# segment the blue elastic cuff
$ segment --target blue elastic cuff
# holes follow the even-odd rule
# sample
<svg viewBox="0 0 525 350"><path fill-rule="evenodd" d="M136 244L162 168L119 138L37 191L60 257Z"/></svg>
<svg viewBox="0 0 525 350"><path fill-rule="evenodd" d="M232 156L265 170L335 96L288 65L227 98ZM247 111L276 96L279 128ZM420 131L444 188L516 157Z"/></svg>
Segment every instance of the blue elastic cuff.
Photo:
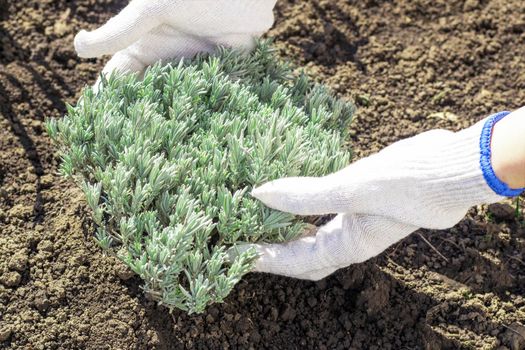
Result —
<svg viewBox="0 0 525 350"><path fill-rule="evenodd" d="M509 111L503 111L490 116L483 127L480 139L480 151L481 155L480 160L480 164L483 175L487 183L494 192L501 196L512 197L520 195L525 189L525 188L517 189L512 189L498 178L495 173L491 163L491 141L493 128L496 123L510 113Z"/></svg>

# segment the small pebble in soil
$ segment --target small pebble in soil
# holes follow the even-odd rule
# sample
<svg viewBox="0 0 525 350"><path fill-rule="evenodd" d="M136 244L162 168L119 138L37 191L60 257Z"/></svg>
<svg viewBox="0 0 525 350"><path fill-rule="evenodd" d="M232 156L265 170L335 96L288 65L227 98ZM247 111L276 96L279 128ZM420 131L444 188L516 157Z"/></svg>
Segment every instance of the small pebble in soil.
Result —
<svg viewBox="0 0 525 350"><path fill-rule="evenodd" d="M282 313L281 314L281 319L284 321L290 321L294 319L296 315L296 310L292 308L288 303L283 309Z"/></svg>
<svg viewBox="0 0 525 350"><path fill-rule="evenodd" d="M515 215L515 208L514 208L508 204L502 203L495 203L488 206L488 210L490 214L492 214L495 219L500 220L507 221L511 221L515 220L516 216Z"/></svg>
<svg viewBox="0 0 525 350"><path fill-rule="evenodd" d="M25 251L20 251L13 255L9 261L8 265L9 269L21 272L25 271L28 261L28 257Z"/></svg>
<svg viewBox="0 0 525 350"><path fill-rule="evenodd" d="M310 297L309 299L308 297L308 305L311 307L315 307L317 305L317 301L314 297Z"/></svg>
<svg viewBox="0 0 525 350"><path fill-rule="evenodd" d="M52 175L48 174L43 176L40 179L40 185L42 189L47 189L51 187L55 180L54 179Z"/></svg>
<svg viewBox="0 0 525 350"><path fill-rule="evenodd" d="M26 219L30 217L32 213L32 207L26 206L21 204L17 204L10 209L8 213L8 216L15 218L22 219Z"/></svg>
<svg viewBox="0 0 525 350"><path fill-rule="evenodd" d="M11 328L8 326L0 328L0 343L4 342L9 339L10 335L11 337L12 332Z"/></svg>
<svg viewBox="0 0 525 350"><path fill-rule="evenodd" d="M463 7L464 11L471 11L476 9L479 5L479 0L466 0Z"/></svg>
<svg viewBox="0 0 525 350"><path fill-rule="evenodd" d="M3 199L7 199L9 195L8 191L2 188L0 188L0 198Z"/></svg>
<svg viewBox="0 0 525 350"><path fill-rule="evenodd" d="M21 281L21 275L17 272L8 272L3 274L0 278L0 283L8 287L15 287L19 285Z"/></svg>
<svg viewBox="0 0 525 350"><path fill-rule="evenodd" d="M44 240L39 243L38 244L37 249L40 253L42 251L49 252L53 252L54 249L53 244L51 241L47 240Z"/></svg>
<svg viewBox="0 0 525 350"><path fill-rule="evenodd" d="M48 298L44 295L42 295L35 298L34 303L35 307L41 312L45 312L49 307L50 306L50 302Z"/></svg>
<svg viewBox="0 0 525 350"><path fill-rule="evenodd" d="M126 281L130 279L135 275L133 271L124 265L123 264L119 264L115 271L116 274L121 280Z"/></svg>
<svg viewBox="0 0 525 350"><path fill-rule="evenodd" d="M278 312L277 308L273 307L270 308L270 313L268 317L269 319L270 320L275 322L278 318Z"/></svg>

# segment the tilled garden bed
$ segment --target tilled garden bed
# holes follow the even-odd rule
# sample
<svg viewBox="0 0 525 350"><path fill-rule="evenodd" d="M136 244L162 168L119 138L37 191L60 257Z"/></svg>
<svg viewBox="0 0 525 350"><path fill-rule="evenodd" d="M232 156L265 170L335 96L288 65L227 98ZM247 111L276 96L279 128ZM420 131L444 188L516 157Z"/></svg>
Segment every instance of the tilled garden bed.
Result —
<svg viewBox="0 0 525 350"><path fill-rule="evenodd" d="M146 298L139 288L141 281L131 275L116 258L105 256L93 240L93 227L81 191L57 175L58 156L43 128L45 117L60 117L65 111L65 103L74 103L84 85L92 83L103 64L102 60L78 60L72 46L74 34L82 28L95 28L124 6L126 1L96 0L62 1L0 0L0 348L25 349L236 349L362 349L525 348L525 265L523 217L514 214L513 203L474 208L459 225L447 231L419 231L371 261L347 268L320 282L308 282L267 275L251 274L240 283L224 304L212 306L203 315L191 316L176 311L171 314ZM354 99L360 107L351 129L355 158L366 156L395 141L434 128L462 129L494 111L517 108L525 102L525 2L518 0L425 0L395 1L278 0L275 26L270 32L284 55L342 95Z"/></svg>

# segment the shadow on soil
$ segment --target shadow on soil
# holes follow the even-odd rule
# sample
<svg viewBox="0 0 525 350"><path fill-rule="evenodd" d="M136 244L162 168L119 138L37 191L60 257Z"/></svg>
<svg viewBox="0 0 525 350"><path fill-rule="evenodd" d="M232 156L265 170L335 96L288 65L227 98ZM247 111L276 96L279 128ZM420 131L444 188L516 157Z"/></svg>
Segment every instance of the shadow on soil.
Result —
<svg viewBox="0 0 525 350"><path fill-rule="evenodd" d="M12 75L3 70L1 66L10 62L10 58L6 53L4 44L4 50L0 52L0 113L8 122L11 128L12 133L16 136L20 144L24 149L26 158L29 160L37 177L35 201L33 207L36 222L41 222L44 214L43 209L43 203L41 193L40 178L44 173L44 168L39 154L35 144L27 132L25 127L18 115L12 107L13 101L9 100L9 96L13 94L7 92L7 83L13 89L17 90L20 101L31 101L31 95L25 87ZM29 54L23 51L11 38L4 29L0 26L0 36L7 45L12 45L12 49L18 56L13 58L18 60L20 56L26 56ZM52 91L49 86L39 74L27 64L24 64L37 82L44 91ZM55 103L59 100L58 93L52 101ZM6 5L0 3L0 8ZM65 104L61 106L65 109Z"/></svg>
<svg viewBox="0 0 525 350"><path fill-rule="evenodd" d="M314 38L314 43L302 46L304 51L310 53L319 53L317 62L324 65L329 66L336 64L334 58L340 61L353 61L361 71L366 72L366 67L356 56L360 47L368 44L368 37L358 35L358 28L354 25L355 21L351 18L347 16L343 19L349 28L349 32L354 34L355 38L349 37L330 22L333 22L332 16L328 15L326 11L317 1L313 1L312 5L321 20L324 24L323 29L319 36ZM335 47L338 49L337 54L333 53L323 56L322 52ZM333 4L337 8L333 11L341 15L344 14L340 4ZM323 44L327 37L331 42L329 45ZM331 57L328 61L325 57Z"/></svg>
<svg viewBox="0 0 525 350"><path fill-rule="evenodd" d="M0 37L1 41L0 50L0 113L8 122L11 128L11 132L15 135L25 152L25 156L30 162L37 177L35 202L33 206L35 218L35 222L42 222L44 213L41 191L40 177L44 174L44 167L37 147L25 127L20 115L12 107L13 103L27 102L33 110L39 110L38 106L33 105L32 93L28 91L22 82L5 67L9 64L16 61L17 71L24 70L28 73L35 86L43 92L47 100L61 113L66 112L66 106L62 99L63 93L54 88L52 84L57 84L71 95L73 92L60 75L55 72L44 59L38 59L38 57L32 57L32 53L20 46L4 27L4 21L8 19L8 12L1 10L7 8L7 0L0 0ZM51 76L52 81L40 74L38 69L42 70ZM45 116L37 113L37 119L44 120ZM9 96L17 96L16 100L10 100ZM37 70L32 64L37 65Z"/></svg>
<svg viewBox="0 0 525 350"><path fill-rule="evenodd" d="M422 231L426 238L448 261L441 260L440 267L436 268L431 264L427 264L426 256L433 256L440 259L434 250L420 239L414 236L410 238L410 243L416 243L418 251L424 252L408 263L402 256L393 259L396 263L410 269L420 269L424 264L432 271L445 276L451 280L468 288L471 292L479 294L493 293L505 302L512 299L511 293L525 296L524 279L521 275L525 262L519 257L513 256L518 252L525 252L525 243L519 219L506 223L510 228L511 235L504 239L499 233L500 226L495 223L488 223L478 222L471 219L465 219L456 227L465 227L468 233L462 234L458 232L442 231L437 232L427 231ZM495 250L499 254L497 259L489 258Z"/></svg>
<svg viewBox="0 0 525 350"><path fill-rule="evenodd" d="M157 331L160 349L181 348L191 340L198 347L216 348L226 339L231 343L232 339L247 333L249 344L256 345L252 338L253 334L261 335L267 348L282 348L294 343L299 348L313 348L323 345L330 349L342 344L346 347L364 348L372 338L377 346L396 346L402 344L404 349L423 348L428 350L465 348L465 339L489 339L506 342L513 337L522 337L513 331L511 326L495 320L480 307L469 304L469 295L491 293L503 301L511 301L510 293L523 294L522 281L514 278L510 271L509 260L496 263L485 257L482 249L449 242L438 238L452 234L447 231L429 237L429 231L420 231L427 239L449 258L460 257L462 262L445 264L439 269L426 264L431 275L441 276L452 289L465 288L464 300L446 301L436 299L430 294L416 291L385 271L384 266L389 252L371 261L346 268L319 282L300 281L277 276L257 274L250 274L243 279L228 298L226 303L209 307L204 314L191 316L176 310L170 315L167 308L157 305L144 296L139 287L141 282L137 277L125 282L129 293L141 301L150 324ZM473 236L484 236L489 234L487 226L466 218L459 224L469 228ZM422 256L439 256L415 234L400 244L417 244ZM415 258L410 264L400 257L393 257L396 263L411 271L420 270L424 262ZM491 246L501 248L504 243L492 233L495 238ZM327 344L316 343L317 335L322 335ZM444 244L452 245L454 249L443 250ZM479 272L484 272L482 281L475 276ZM219 329L213 320L221 320ZM246 290L253 291L252 295L245 295ZM280 309L275 309L275 305L281 305ZM521 243L520 250L525 248Z"/></svg>
<svg viewBox="0 0 525 350"><path fill-rule="evenodd" d="M322 23L322 27L310 34L307 40L299 35L297 31L301 32L301 28L295 28L295 30L283 35L284 36L278 39L286 41L291 38L290 42L299 47L303 53L303 58L308 62L312 61L320 65L327 67L331 67L339 65L345 62L353 62L357 68L366 73L366 65L362 63L358 56L359 47L366 45L368 42L368 37L359 35L359 28L355 25L355 21L342 9L340 4L330 4L334 6L328 9L318 1L311 1L308 5L313 7L313 11L316 15L317 19ZM333 13L337 13L339 23L334 23ZM280 9L278 5L277 10L280 18L287 18L283 14L279 13ZM341 23L344 23L345 33L341 29ZM295 38L297 34L300 38Z"/></svg>
<svg viewBox="0 0 525 350"><path fill-rule="evenodd" d="M43 202L41 194L41 189L40 178L44 172L42 162L40 156L34 143L28 134L24 126L11 107L11 101L2 101L2 96L8 96L1 79L0 81L0 113L9 123L12 132L18 139L25 152L25 156L30 162L33 168L34 173L37 175L36 192L35 200L33 206L34 213L36 222L41 222L44 214L43 206ZM4 77L12 83L16 84L21 89L22 95L29 96L26 90L20 85L19 85L17 80L11 76L0 71L0 76ZM2 178L5 176L3 173Z"/></svg>
<svg viewBox="0 0 525 350"><path fill-rule="evenodd" d="M475 313L482 318L486 329L501 329L502 325L494 323L480 310L472 307L454 311L452 306L445 306L428 295L413 291L377 266L375 260L344 269L322 281L314 282L295 280L277 276L249 274L235 289L224 304L211 306L204 314L191 316L176 310L170 315L168 309L156 305L145 297L139 287L141 281L137 278L128 281L126 285L130 294L140 299L150 324L158 334L160 349L182 348L193 337L195 347L201 348L220 346L225 337L231 342L230 337L240 337L242 333L252 334L256 333L262 335L265 347L278 349L297 344L297 348L311 348L322 345L316 343L315 334L322 333L324 339L331 339L323 345L332 348L342 344L346 347L366 348L372 338L377 346L390 344L395 347L402 340L403 349L424 348L429 350L462 348L460 343L446 336L446 331L439 329L440 323L444 318L463 332L489 336L488 332L477 330L473 324L463 321L459 315L466 313ZM248 285L258 285L256 293L248 297L242 294ZM206 320L222 320L220 329L213 329L215 322L208 328ZM282 310L272 310L275 301L284 298ZM447 315L454 312L459 316L451 318ZM391 314L397 314L399 318L392 318ZM221 332L222 336L218 337L216 332ZM333 334L332 339L327 334Z"/></svg>

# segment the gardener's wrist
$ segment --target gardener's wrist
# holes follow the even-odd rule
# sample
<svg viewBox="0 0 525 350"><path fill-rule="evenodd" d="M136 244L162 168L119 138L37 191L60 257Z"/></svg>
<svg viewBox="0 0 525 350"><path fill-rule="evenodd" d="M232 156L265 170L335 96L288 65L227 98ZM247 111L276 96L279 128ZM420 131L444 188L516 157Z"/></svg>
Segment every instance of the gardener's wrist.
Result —
<svg viewBox="0 0 525 350"><path fill-rule="evenodd" d="M491 162L494 172L498 179L505 184L511 189L523 189L525 185L525 108L521 108L498 121L493 125L491 144Z"/></svg>

